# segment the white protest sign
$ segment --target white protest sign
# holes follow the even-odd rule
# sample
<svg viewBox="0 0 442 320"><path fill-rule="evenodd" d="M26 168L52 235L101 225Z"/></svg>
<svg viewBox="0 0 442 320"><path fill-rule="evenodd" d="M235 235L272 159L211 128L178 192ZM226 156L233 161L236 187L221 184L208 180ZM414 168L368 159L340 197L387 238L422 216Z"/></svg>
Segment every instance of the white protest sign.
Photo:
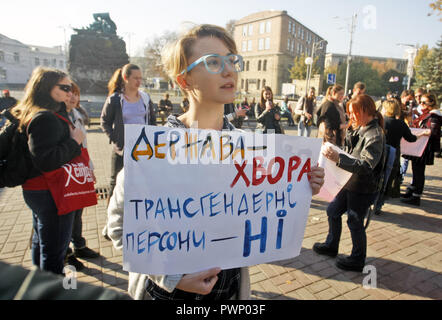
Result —
<svg viewBox="0 0 442 320"><path fill-rule="evenodd" d="M429 136L421 136L414 142L409 142L402 138L400 143L401 153L401 154L414 156L419 157L421 157L424 151L429 139ZM410 128L412 134L416 135L421 132L428 130L429 129Z"/></svg>
<svg viewBox="0 0 442 320"><path fill-rule="evenodd" d="M301 247L312 196L307 174L317 162L321 145L321 139L276 135L255 134L250 132L201 130L135 125L126 125L124 161L125 179L123 242L123 270L147 274L173 274L192 273L215 267L227 269L292 258L300 254Z"/></svg>
<svg viewBox="0 0 442 320"><path fill-rule="evenodd" d="M325 174L324 180L324 184L321 188L319 193L316 196L326 201L331 202L334 198L348 181L352 175L352 173L338 167L336 163L323 156L322 151L319 156L318 163L320 167L324 168ZM326 141L322 147L321 151L328 146L329 146L339 153L343 153L350 157L353 157L341 149L334 145Z"/></svg>

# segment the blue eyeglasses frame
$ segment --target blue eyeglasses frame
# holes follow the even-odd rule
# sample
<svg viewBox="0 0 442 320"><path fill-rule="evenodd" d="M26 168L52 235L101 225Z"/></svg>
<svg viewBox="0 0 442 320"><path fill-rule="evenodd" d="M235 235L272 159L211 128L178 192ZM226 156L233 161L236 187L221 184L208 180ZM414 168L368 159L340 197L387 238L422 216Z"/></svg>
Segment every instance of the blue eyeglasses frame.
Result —
<svg viewBox="0 0 442 320"><path fill-rule="evenodd" d="M226 61L230 62L230 57L234 56L237 57L240 65L240 71L237 71L234 69L235 72L239 72L243 71L244 65L242 56L237 54L228 54L227 56L223 56L218 54L209 54L201 57L191 64L184 70L180 73L183 74L186 72L190 72L193 68L199 64L199 63L204 62L205 67L208 72L214 74L218 74L223 72L225 68ZM208 66L207 63L206 59L210 57L218 57L222 58L222 66L220 70L221 71L215 72L211 71Z"/></svg>

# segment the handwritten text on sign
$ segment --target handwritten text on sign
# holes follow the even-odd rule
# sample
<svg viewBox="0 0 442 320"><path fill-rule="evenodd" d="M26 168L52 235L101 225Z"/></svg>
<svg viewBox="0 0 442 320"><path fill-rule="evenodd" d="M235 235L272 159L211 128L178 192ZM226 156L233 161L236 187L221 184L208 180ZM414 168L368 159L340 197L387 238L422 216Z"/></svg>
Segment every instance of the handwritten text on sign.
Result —
<svg viewBox="0 0 442 320"><path fill-rule="evenodd" d="M300 251L312 195L307 174L317 162L322 140L280 135L266 135L235 131L220 132L208 130L182 129L136 125L126 125L124 159L125 185L123 243L124 270L148 274L172 274L191 273L214 267L226 269L297 257Z"/></svg>

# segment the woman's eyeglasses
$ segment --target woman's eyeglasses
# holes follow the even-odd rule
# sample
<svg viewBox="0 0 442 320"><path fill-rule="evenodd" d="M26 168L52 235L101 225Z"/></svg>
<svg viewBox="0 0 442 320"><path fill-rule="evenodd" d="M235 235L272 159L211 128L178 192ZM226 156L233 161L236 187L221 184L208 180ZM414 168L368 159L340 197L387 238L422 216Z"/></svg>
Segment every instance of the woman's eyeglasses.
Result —
<svg viewBox="0 0 442 320"><path fill-rule="evenodd" d="M429 101L422 101L421 99L421 103L428 106L432 106L432 103Z"/></svg>
<svg viewBox="0 0 442 320"><path fill-rule="evenodd" d="M218 74L223 72L225 68L225 64L228 63L230 67L232 67L235 72L239 72L243 71L243 60L242 56L235 54L230 54L226 56L222 56L217 54L210 54L201 57L191 64L184 70L181 73L189 72L196 66L200 63L204 62L205 67L208 72L214 74Z"/></svg>
<svg viewBox="0 0 442 320"><path fill-rule="evenodd" d="M72 92L72 86L70 85L60 84L56 84L56 87L57 85L60 89L61 90L68 93L71 92Z"/></svg>

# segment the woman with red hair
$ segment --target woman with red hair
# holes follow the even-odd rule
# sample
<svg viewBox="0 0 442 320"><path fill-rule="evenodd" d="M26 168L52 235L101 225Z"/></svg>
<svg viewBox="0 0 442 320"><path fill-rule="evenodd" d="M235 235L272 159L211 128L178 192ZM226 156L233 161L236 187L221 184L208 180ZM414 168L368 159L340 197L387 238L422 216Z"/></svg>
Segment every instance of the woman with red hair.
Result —
<svg viewBox="0 0 442 320"><path fill-rule="evenodd" d="M329 231L325 243L316 243L312 249L319 254L335 257L338 251L342 226L341 216L346 212L348 216L347 223L351 233L353 248L350 256L337 258L336 266L344 270L362 272L365 263L367 242L364 226L364 218L369 207L373 203L380 188L380 184L384 161L385 137L383 130L383 117L376 109L374 101L367 95L362 94L355 97L347 103L347 111L350 116L350 124L345 139L345 149L352 157L347 156L328 147L323 152L324 156L335 162L338 167L353 173L350 179L329 205L327 211L329 226Z"/></svg>

